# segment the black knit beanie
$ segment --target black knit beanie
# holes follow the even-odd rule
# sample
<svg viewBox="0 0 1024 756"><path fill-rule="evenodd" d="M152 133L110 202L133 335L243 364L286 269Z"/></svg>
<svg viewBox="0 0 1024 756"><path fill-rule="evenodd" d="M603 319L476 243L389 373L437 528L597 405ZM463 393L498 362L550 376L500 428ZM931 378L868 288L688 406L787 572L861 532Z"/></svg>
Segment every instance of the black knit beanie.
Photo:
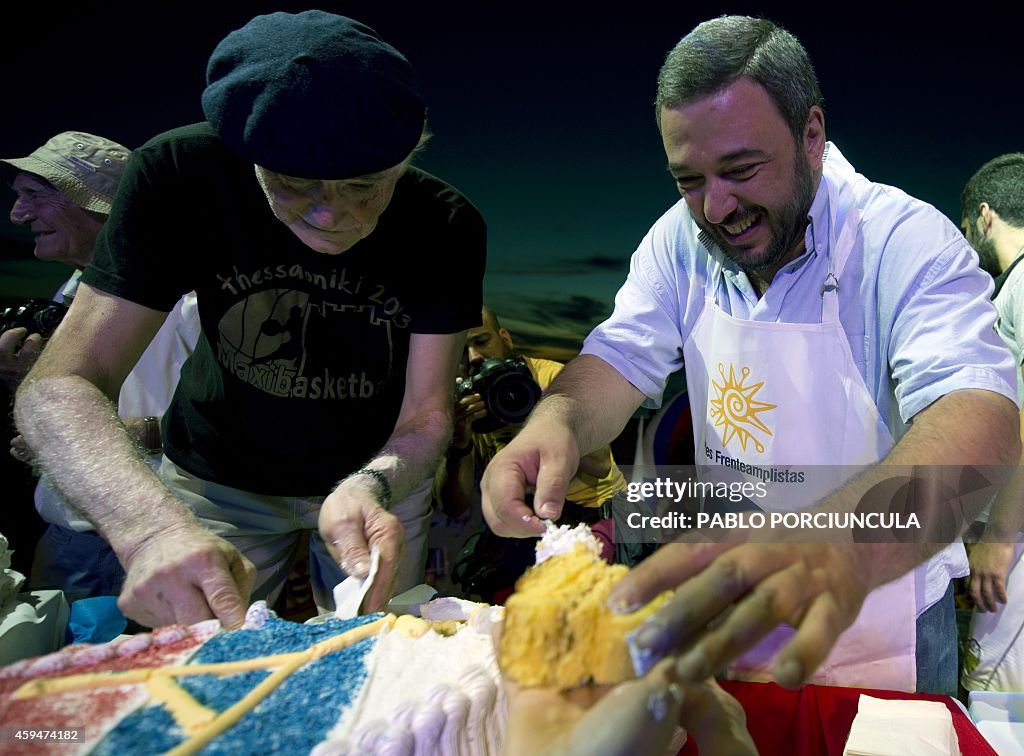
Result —
<svg viewBox="0 0 1024 756"><path fill-rule="evenodd" d="M418 143L424 123L425 105L410 63L372 29L350 18L316 10L293 14L280 12L258 16L227 36L215 49L207 66L207 86L201 98L205 116L231 151L276 173L311 179L340 179L356 177L392 167L406 158Z"/></svg>

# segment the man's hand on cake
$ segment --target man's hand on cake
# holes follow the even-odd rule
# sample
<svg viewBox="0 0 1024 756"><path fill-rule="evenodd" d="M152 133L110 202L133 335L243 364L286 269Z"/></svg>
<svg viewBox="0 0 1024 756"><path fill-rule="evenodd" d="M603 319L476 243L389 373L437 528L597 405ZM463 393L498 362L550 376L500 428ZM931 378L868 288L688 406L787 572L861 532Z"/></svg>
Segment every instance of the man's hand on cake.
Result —
<svg viewBox="0 0 1024 756"><path fill-rule="evenodd" d="M482 506L486 521L495 534L506 537L529 537L541 535L544 531L542 520L557 520L561 515L567 489L580 465L580 458L574 437L562 424L541 421L530 423L504 448L496 454L485 471L481 484ZM533 507L528 506L526 496L533 491Z"/></svg>
<svg viewBox="0 0 1024 756"><path fill-rule="evenodd" d="M141 543L125 561L127 576L117 604L125 615L147 627L159 627L172 624L189 624L216 617L226 628L236 628L243 624L257 570L234 546L196 523L157 532Z"/></svg>
<svg viewBox="0 0 1024 756"><path fill-rule="evenodd" d="M798 631L777 656L771 670L778 684L791 688L800 687L825 659L841 633L854 621L871 586L866 585L859 546L838 544L752 543L739 545L712 543L675 543L664 546L637 567L612 589L608 602L619 612L644 604L665 589L675 589L674 599L631 635L630 644L635 663L646 668L668 654L681 654L675 671L684 683L705 679L748 650L780 624L789 624Z"/></svg>
<svg viewBox="0 0 1024 756"><path fill-rule="evenodd" d="M319 515L318 527L331 555L348 575L364 579L369 571L371 545L379 549L379 566L374 582L363 602L361 610L370 613L382 610L392 596L397 570L405 544L404 528L396 516L384 510L377 501L372 489L357 484L349 485L343 484L325 499Z"/></svg>
<svg viewBox="0 0 1024 756"><path fill-rule="evenodd" d="M757 750L746 729L746 717L740 704L712 680L688 685L681 684L675 676L673 659L666 659L644 677L612 686L584 686L567 690L521 687L506 677L503 681L510 706L505 749L506 756L531 755L588 756L598 750L604 755L665 754L678 752L677 728L681 727L696 740L701 754L712 756L756 756Z"/></svg>

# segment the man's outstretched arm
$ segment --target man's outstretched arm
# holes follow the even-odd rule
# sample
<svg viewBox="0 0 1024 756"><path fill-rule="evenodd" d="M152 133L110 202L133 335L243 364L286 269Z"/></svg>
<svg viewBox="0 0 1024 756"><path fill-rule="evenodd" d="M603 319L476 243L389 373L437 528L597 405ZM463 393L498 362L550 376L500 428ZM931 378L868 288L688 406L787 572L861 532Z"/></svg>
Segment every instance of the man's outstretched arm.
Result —
<svg viewBox="0 0 1024 756"><path fill-rule="evenodd" d="M510 443L495 456L486 469L481 486L484 517L497 535L522 537L539 535L544 531L540 519L557 518L561 511L569 483L577 473L582 457L606 446L618 435L645 397L608 363L593 355L582 355L572 361L560 372L524 427ZM528 508L525 499L528 490L534 490L534 509Z"/></svg>
<svg viewBox="0 0 1024 756"><path fill-rule="evenodd" d="M115 401L124 380L166 315L99 291L82 284L70 310L18 390L15 406L16 422L42 472L111 545L128 574L118 603L126 615L147 626L194 622L216 616L229 627L242 624L254 575L253 566L225 541L209 533L153 473L117 415Z"/></svg>

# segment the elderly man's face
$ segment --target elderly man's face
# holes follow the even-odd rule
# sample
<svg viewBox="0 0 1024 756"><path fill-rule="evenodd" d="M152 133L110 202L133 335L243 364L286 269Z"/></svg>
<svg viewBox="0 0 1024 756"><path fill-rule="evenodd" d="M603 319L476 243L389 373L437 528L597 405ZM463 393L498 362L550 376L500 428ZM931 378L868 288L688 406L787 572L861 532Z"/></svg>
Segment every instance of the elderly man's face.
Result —
<svg viewBox="0 0 1024 756"><path fill-rule="evenodd" d="M103 216L84 210L73 203L59 190L39 176L20 171L11 184L17 195L10 212L10 219L13 224L29 226L35 240L35 256L41 260L55 260L83 269L92 258L96 240L104 221Z"/></svg>
<svg viewBox="0 0 1024 756"><path fill-rule="evenodd" d="M807 132L798 142L765 90L751 79L741 78L720 92L671 108L664 108L661 115L662 134L670 171L694 219L736 263L769 279L781 265L796 257L801 252L807 214L815 191L814 171L820 170L824 139L823 118L819 109L811 108Z"/></svg>
<svg viewBox="0 0 1024 756"><path fill-rule="evenodd" d="M342 180L314 180L291 177L256 166L256 174L273 213L282 222L307 246L319 253L335 255L346 251L373 232L381 215L390 203L397 182L406 168L403 164L372 175Z"/></svg>

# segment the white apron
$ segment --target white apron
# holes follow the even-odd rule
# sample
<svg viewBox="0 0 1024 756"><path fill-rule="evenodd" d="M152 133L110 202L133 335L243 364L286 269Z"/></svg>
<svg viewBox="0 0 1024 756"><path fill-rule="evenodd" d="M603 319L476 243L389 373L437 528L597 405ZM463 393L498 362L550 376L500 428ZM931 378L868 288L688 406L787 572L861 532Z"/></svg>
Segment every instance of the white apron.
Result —
<svg viewBox="0 0 1024 756"><path fill-rule="evenodd" d="M878 462L894 444L853 361L850 347L838 318L838 287L845 264L859 239L860 211L849 212L830 259L830 272L822 287L822 320L820 324L751 322L725 314L715 302L723 267L717 262L708 275L705 308L684 346L684 362L692 410L698 475L702 479L763 482L768 495L751 500L766 511L789 512L812 506L861 468ZM855 623L841 635L834 649L810 681L821 684L914 691L916 683L916 596L913 571L869 594ZM737 679L768 680L772 659L796 631L784 624L730 667L729 676Z"/></svg>

